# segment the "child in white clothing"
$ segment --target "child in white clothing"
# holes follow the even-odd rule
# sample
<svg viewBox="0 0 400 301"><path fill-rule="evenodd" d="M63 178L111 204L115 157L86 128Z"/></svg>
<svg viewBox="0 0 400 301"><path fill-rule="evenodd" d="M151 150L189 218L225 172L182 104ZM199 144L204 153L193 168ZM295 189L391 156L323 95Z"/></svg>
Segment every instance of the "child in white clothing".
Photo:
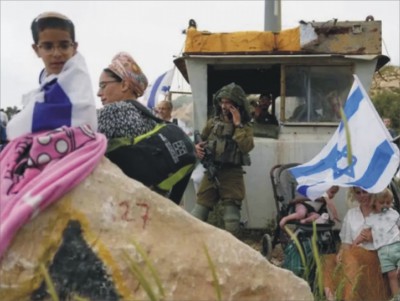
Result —
<svg viewBox="0 0 400 301"><path fill-rule="evenodd" d="M377 249L379 259L382 273L388 273L389 282L391 290L393 296L397 295L399 288L398 280L400 264L400 232L399 228L400 224L399 213L392 208L393 194L387 187L386 189L379 193L372 195L372 198L374 213L368 216L365 220L365 226L371 229L374 247ZM360 236L353 242L356 245L361 242L362 238Z"/></svg>

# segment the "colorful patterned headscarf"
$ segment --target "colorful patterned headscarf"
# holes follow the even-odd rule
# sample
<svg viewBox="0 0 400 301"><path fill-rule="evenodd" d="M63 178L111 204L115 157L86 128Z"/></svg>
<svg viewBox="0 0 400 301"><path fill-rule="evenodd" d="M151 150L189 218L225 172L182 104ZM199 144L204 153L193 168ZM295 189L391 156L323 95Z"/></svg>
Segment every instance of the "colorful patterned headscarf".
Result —
<svg viewBox="0 0 400 301"><path fill-rule="evenodd" d="M127 81L129 84L131 89L138 97L142 96L144 92L148 85L148 81L145 75L139 66L132 57L127 52L121 52L114 56L111 63L108 68L122 79Z"/></svg>

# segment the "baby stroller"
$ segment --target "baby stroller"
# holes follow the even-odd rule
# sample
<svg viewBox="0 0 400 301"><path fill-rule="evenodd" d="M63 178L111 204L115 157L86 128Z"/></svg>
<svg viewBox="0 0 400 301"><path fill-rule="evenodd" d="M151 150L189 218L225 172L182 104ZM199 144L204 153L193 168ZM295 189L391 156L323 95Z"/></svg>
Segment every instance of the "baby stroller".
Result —
<svg viewBox="0 0 400 301"><path fill-rule="evenodd" d="M288 252L298 252L297 248L292 240L286 231L280 228L279 223L281 219L294 211L295 207L293 201L297 195L296 192L297 182L289 171L289 168L299 165L299 163L277 164L270 171L270 175L277 212L276 220L277 224L272 239L269 234L264 234L262 241L261 253L270 260L272 251L277 244L281 244L285 257ZM336 247L339 241L338 233L332 227L336 224L332 221L328 219L327 223L316 225L317 243L319 254L325 254L336 253ZM312 223L306 224L302 224L298 221L289 221L287 224L296 236L302 248L304 253L312 259L311 246L311 240L313 233L313 227ZM286 267L285 264L289 258L285 258L283 267L287 268L300 276L305 267L297 266L302 263L292 265L289 262ZM323 205L318 213L327 213L326 205Z"/></svg>

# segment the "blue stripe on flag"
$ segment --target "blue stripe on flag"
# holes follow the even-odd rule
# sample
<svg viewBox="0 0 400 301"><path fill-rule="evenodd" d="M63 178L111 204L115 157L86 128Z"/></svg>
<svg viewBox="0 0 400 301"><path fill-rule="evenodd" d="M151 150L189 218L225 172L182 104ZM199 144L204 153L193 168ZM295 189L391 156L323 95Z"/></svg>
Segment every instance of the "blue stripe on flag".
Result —
<svg viewBox="0 0 400 301"><path fill-rule="evenodd" d="M374 186L380 179L385 170L391 162L392 155L394 155L394 152L390 145L389 141L383 141L377 148L374 153L369 164L362 177L361 177L355 181L346 183L351 186L359 186L367 189ZM304 167L302 168L296 167L290 170L295 177L300 176L310 176L311 174L318 173L325 170L329 168L327 163L323 168L321 165L324 164L320 162L314 166L315 169ZM302 185L297 187L297 191L302 195L307 196L307 192L309 188L317 185L324 182L323 181L315 183L314 185ZM329 162L328 160L324 160L324 163Z"/></svg>
<svg viewBox="0 0 400 301"><path fill-rule="evenodd" d="M367 189L375 185L389 164L394 153L393 149L390 145L389 141L385 140L377 147L363 176L356 181L349 183L355 186L361 186Z"/></svg>
<svg viewBox="0 0 400 301"><path fill-rule="evenodd" d="M313 174L320 173L328 169L333 169L331 168L335 165L336 167L337 156L338 158L339 153L337 149L337 143L332 149L327 156L316 163L317 164L306 166L298 166L291 169L290 170L290 171L296 179L297 178L303 176L309 176Z"/></svg>
<svg viewBox="0 0 400 301"><path fill-rule="evenodd" d="M297 186L297 190L301 195L305 196L309 195L307 193L307 191L310 186L303 185L298 187Z"/></svg>
<svg viewBox="0 0 400 301"><path fill-rule="evenodd" d="M347 99L346 104L344 110L344 112L348 121L354 116L358 109L364 97L360 88L361 87L357 87L353 92L349 98ZM343 122L340 122L339 129L341 132L344 126Z"/></svg>
<svg viewBox="0 0 400 301"><path fill-rule="evenodd" d="M50 130L55 129L64 125L67 126L71 126L72 114L72 104L68 96L59 85L55 79L43 87L44 91L44 102L36 102L33 110L32 123L32 132L36 132L44 130Z"/></svg>
<svg viewBox="0 0 400 301"><path fill-rule="evenodd" d="M155 107L156 103L156 98L158 90L160 85L167 73L166 71L165 73L158 77L154 84L151 88L151 92L147 103L147 107L148 107L151 109Z"/></svg>

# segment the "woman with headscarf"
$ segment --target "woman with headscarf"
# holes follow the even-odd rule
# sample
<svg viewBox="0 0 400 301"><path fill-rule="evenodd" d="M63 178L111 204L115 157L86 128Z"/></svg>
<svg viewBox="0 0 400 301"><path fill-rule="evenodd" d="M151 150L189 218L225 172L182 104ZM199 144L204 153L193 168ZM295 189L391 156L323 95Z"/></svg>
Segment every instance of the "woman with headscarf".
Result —
<svg viewBox="0 0 400 301"><path fill-rule="evenodd" d="M99 88L97 96L99 96L104 107L98 112L98 131L102 133L109 139L123 137L129 137L133 138L143 134L149 131L155 127L156 122L141 112L132 102L137 100L138 97L142 96L148 84L147 78L139 66L132 57L132 56L125 52L121 52L114 56L110 65L102 71L99 81Z"/></svg>
<svg viewBox="0 0 400 301"><path fill-rule="evenodd" d="M135 138L147 133L155 128L158 122L163 121L156 117L145 107L137 101L138 97L142 96L148 84L147 79L141 69L132 57L128 53L120 52L112 59L111 64L101 72L99 83L99 90L97 94L100 98L104 107L98 112L98 131L104 134L108 140L108 147L106 156L124 172L128 176L139 181L163 195L167 195L170 188L180 178L172 172L166 171L170 166L169 164L164 164L165 166L158 165L149 157L154 154L149 153L149 149L143 146L135 148L131 147ZM187 183L183 182L181 186L173 187L171 190L177 192L170 195L170 199L176 203L179 203ZM154 162L152 162L155 167L151 168L146 164L146 168L143 168L143 163L149 163L148 159ZM173 162L178 166L183 162L184 154L181 154L180 160ZM167 173L168 173L168 178L161 178ZM160 185L167 180L168 184ZM193 158L195 158L194 149L193 145ZM170 175L175 179L169 180ZM128 146L125 141L129 141Z"/></svg>

